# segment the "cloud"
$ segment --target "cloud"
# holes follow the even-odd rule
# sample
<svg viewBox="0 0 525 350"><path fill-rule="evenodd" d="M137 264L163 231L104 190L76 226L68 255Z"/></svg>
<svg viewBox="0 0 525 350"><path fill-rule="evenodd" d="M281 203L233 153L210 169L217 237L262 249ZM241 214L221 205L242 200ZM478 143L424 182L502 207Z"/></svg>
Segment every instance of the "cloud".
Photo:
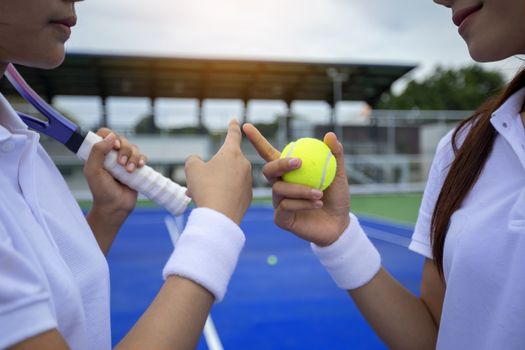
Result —
<svg viewBox="0 0 525 350"><path fill-rule="evenodd" d="M386 63L418 63L420 68L417 74L424 75L437 65L454 66L472 63L465 46L452 23L450 10L436 5L430 0L406 0L402 1L382 0L255 0L150 0L146 2L135 0L92 0L77 4L80 20L68 49L73 51L106 52L145 55L226 57ZM509 75L515 71L517 64L507 62L489 65L505 69Z"/></svg>

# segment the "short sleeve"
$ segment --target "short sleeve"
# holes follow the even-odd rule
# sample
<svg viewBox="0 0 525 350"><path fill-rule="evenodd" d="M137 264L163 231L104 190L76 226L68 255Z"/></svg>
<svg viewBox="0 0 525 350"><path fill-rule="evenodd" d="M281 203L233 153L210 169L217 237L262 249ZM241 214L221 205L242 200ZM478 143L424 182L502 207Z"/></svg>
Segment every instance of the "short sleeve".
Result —
<svg viewBox="0 0 525 350"><path fill-rule="evenodd" d="M43 332L57 327L57 323L53 313L47 286L37 268L31 264L30 260L15 249L4 225L0 221L0 349L4 349Z"/></svg>
<svg viewBox="0 0 525 350"><path fill-rule="evenodd" d="M451 142L453 130L444 137L440 140L430 169L426 186L424 192L417 220L409 249L426 257L432 259L432 248L430 235L431 231L431 222L435 206L443 184L448 172L450 166L454 158Z"/></svg>

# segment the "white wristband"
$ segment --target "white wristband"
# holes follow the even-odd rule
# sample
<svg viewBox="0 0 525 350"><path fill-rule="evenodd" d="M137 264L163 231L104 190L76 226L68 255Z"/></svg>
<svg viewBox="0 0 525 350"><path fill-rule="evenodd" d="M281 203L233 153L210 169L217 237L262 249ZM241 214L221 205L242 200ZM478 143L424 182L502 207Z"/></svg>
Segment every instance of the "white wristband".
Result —
<svg viewBox="0 0 525 350"><path fill-rule="evenodd" d="M210 291L215 297L215 302L221 302L226 292L227 286L235 268L241 251L244 245L245 237L238 225L224 215L214 210L207 208L199 208L192 211L185 229L178 240L174 251L163 269L164 280L170 275L175 275L190 279Z"/></svg>
<svg viewBox="0 0 525 350"><path fill-rule="evenodd" d="M311 245L312 249L322 264L327 270L339 287L346 290L356 289L368 283L377 273L381 266L381 258L377 250L362 229L357 218L354 214L350 214L350 224L337 241L326 247L320 247L312 243Z"/></svg>

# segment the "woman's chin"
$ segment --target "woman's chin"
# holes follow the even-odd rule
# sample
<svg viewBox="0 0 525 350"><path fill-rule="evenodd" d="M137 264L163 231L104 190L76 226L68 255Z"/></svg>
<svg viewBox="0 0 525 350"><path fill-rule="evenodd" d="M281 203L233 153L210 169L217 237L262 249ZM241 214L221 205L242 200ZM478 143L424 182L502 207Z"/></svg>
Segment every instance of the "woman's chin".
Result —
<svg viewBox="0 0 525 350"><path fill-rule="evenodd" d="M506 56L495 54L493 55L486 52L481 52L469 51L472 59L477 62L480 63L494 62L502 60L506 58L508 57Z"/></svg>
<svg viewBox="0 0 525 350"><path fill-rule="evenodd" d="M472 59L479 63L494 62L503 60L512 56L517 53L512 48L499 46L497 47L487 47L487 45L478 45L471 43L468 47L469 53Z"/></svg>
<svg viewBox="0 0 525 350"><path fill-rule="evenodd" d="M15 64L34 68L45 69L52 69L57 67L61 65L65 58L65 51L63 46L50 49L48 48L40 50L33 50L23 57L17 57L12 59L11 62Z"/></svg>
<svg viewBox="0 0 525 350"><path fill-rule="evenodd" d="M62 55L47 55L44 57L40 57L37 59L33 58L25 60L20 60L17 62L13 62L13 63L28 67L34 68L45 69L52 69L56 68L61 65L64 61L65 55L61 54Z"/></svg>
<svg viewBox="0 0 525 350"><path fill-rule="evenodd" d="M48 70L54 69L58 67L63 63L64 59L62 59L59 61L47 62L38 67L35 68L38 68Z"/></svg>
<svg viewBox="0 0 525 350"><path fill-rule="evenodd" d="M62 64L65 58L65 53L62 49L62 51L48 54L48 55L41 60L38 61L40 62L34 62L37 63L33 66L36 68L47 69L52 69L56 68Z"/></svg>

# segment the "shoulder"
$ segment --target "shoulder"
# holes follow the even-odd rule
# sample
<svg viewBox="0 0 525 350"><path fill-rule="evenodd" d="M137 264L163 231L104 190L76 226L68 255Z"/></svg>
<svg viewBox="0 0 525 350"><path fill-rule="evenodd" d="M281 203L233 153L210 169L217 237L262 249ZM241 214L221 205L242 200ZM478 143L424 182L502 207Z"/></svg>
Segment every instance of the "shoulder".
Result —
<svg viewBox="0 0 525 350"><path fill-rule="evenodd" d="M457 127L449 131L439 142L437 146L434 158L431 165L417 220L409 249L423 255L428 258L432 259L432 252L430 235L431 229L431 224L434 208L449 170L456 156L456 150L460 148L469 132L471 128L471 124L469 123L460 129Z"/></svg>
<svg viewBox="0 0 525 350"><path fill-rule="evenodd" d="M472 127L472 123L469 122L462 127L457 126L450 130L446 135L442 137L437 145L432 167L440 169L442 176L446 176L450 167L456 156L456 151L460 149L464 142Z"/></svg>

